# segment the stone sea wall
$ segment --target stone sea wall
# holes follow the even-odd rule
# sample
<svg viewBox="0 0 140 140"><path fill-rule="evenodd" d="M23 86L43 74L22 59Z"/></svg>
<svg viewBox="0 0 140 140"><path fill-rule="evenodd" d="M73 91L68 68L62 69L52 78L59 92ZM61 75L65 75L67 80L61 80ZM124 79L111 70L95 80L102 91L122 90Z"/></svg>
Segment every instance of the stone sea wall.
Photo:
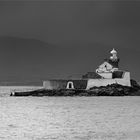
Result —
<svg viewBox="0 0 140 140"><path fill-rule="evenodd" d="M66 89L68 87L68 83L70 83L70 81L73 85L74 89L86 89L87 87L87 80L46 80L48 81L44 81L43 84L44 89L51 90L55 90Z"/></svg>
<svg viewBox="0 0 140 140"><path fill-rule="evenodd" d="M130 79L130 72L124 72L123 77L122 78L108 79L89 79L88 82L86 90L87 88L87 90L93 87L107 86L108 85L115 84L119 84L125 86L129 86L130 87L131 86Z"/></svg>

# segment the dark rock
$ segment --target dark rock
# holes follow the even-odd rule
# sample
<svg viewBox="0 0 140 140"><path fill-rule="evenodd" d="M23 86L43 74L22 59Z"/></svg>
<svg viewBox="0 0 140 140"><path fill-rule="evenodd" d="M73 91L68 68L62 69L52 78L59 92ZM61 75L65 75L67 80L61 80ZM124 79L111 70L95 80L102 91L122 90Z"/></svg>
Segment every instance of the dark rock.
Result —
<svg viewBox="0 0 140 140"><path fill-rule="evenodd" d="M117 84L113 84L105 86L97 87L92 87L91 89L87 90L71 89L65 89L51 90L41 89L33 91L23 92L16 92L15 91L14 96L129 96L127 95L132 96L139 96L140 94L140 87L135 80L131 80L131 82L132 86L130 87L124 86ZM13 94L10 95L13 96Z"/></svg>

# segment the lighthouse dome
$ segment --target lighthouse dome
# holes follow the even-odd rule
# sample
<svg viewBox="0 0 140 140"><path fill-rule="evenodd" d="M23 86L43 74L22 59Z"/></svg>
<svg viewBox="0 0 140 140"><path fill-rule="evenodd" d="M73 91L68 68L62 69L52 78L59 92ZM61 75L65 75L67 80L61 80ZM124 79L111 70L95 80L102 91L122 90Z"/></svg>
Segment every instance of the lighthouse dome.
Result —
<svg viewBox="0 0 140 140"><path fill-rule="evenodd" d="M110 53L112 54L116 54L117 52L114 48L113 49Z"/></svg>

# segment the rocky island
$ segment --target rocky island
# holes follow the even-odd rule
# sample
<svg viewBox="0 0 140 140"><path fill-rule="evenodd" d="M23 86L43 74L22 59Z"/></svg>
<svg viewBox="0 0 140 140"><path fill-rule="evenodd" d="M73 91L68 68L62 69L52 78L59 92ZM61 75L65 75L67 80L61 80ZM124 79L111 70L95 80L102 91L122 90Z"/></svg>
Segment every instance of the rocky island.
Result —
<svg viewBox="0 0 140 140"><path fill-rule="evenodd" d="M87 74L83 75L81 79L55 79L47 80L43 81L43 88L38 90L22 92L13 92L12 91L11 96L124 96L139 95L140 89L140 87L134 79L133 81L130 77L130 72L122 70L119 67L119 62L120 60L117 55L117 51L113 48L113 49L114 50L110 51L110 55L109 59L105 59L103 63L99 65L95 72L88 72Z"/></svg>

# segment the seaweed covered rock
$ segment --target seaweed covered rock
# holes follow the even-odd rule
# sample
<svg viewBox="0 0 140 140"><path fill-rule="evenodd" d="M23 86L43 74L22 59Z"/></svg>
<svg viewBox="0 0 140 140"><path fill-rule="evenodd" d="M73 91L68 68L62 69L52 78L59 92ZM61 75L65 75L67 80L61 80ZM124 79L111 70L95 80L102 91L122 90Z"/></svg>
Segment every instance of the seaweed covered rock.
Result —
<svg viewBox="0 0 140 140"><path fill-rule="evenodd" d="M89 90L90 94L92 93L96 95L97 96L124 96L129 95L129 93L131 89L132 88L124 86L117 84L113 84L109 85L100 87L94 87Z"/></svg>
<svg viewBox="0 0 140 140"><path fill-rule="evenodd" d="M92 92L97 96L128 96L126 95L133 96L140 96L140 86L135 80L131 80L131 87L119 85L120 84L113 84L102 87L94 87L89 90L91 92Z"/></svg>
<svg viewBox="0 0 140 140"><path fill-rule="evenodd" d="M131 87L134 88L132 89L137 91L140 90L140 86L135 80L131 79L130 83L131 81Z"/></svg>
<svg viewBox="0 0 140 140"><path fill-rule="evenodd" d="M51 90L41 89L33 91L23 92L16 92L13 94L12 92L11 96L129 96L127 95L132 96L140 96L140 87L135 80L131 80L131 85L132 85L131 87L119 85L120 84L113 84L105 86L97 87L93 87L88 90L69 89L59 89Z"/></svg>

